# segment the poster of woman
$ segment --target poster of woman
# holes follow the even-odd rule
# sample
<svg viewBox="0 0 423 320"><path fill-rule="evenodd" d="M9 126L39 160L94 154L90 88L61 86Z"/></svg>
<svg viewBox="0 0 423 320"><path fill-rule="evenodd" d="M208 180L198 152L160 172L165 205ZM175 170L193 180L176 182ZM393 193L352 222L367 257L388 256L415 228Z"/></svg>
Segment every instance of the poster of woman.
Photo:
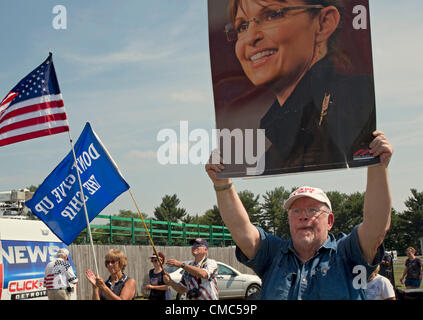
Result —
<svg viewBox="0 0 423 320"><path fill-rule="evenodd" d="M368 0L208 0L210 53L216 121L216 128L230 136L220 139L220 150L225 166L225 176L240 177L251 175L248 169L256 168L254 175L267 175L366 166L380 162L368 153L368 146L372 139L372 133L376 128L376 115ZM256 157L257 163L248 162L247 150L252 150ZM242 144L235 140L236 133L242 136Z"/></svg>

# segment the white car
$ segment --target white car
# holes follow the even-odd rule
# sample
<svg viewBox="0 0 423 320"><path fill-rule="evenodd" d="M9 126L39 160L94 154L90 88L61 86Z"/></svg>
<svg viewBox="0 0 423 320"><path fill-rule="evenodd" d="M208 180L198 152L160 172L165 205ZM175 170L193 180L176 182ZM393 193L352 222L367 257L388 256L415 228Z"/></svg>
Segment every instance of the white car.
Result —
<svg viewBox="0 0 423 320"><path fill-rule="evenodd" d="M219 294L219 299L250 298L258 299L261 288L261 280L257 275L243 274L232 267L221 262L217 261L218 269L217 276L216 276ZM182 277L183 269L171 266L164 267L171 277L175 282L179 282ZM172 299L179 300L185 299L185 294L181 295L176 292L175 290L171 289ZM185 263L189 263L186 260Z"/></svg>

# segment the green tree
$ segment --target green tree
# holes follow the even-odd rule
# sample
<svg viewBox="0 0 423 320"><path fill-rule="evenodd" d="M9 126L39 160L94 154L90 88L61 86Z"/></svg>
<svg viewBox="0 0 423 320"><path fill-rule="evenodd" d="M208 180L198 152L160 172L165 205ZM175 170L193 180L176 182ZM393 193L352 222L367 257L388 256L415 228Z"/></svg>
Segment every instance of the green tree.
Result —
<svg viewBox="0 0 423 320"><path fill-rule="evenodd" d="M162 202L159 207L155 207L154 214L156 220L163 221L177 222L181 222L183 218L187 215L187 211L183 208L179 208L180 201L175 193L174 195L170 196L171 195L166 195L162 198Z"/></svg>
<svg viewBox="0 0 423 320"><path fill-rule="evenodd" d="M420 248L419 237L423 237L423 192L418 192L417 189L411 188L411 195L404 203L407 209L401 214L402 222L402 228L403 234L407 243L404 247L401 248L401 251L405 253L405 249L409 246L413 246L415 249Z"/></svg>
<svg viewBox="0 0 423 320"><path fill-rule="evenodd" d="M385 237L384 243L386 250L397 250L400 255L400 252L405 255L405 250L408 246L409 240L410 242L410 237L408 231L407 232L408 226L408 221L404 218L402 213L398 212L393 208L391 211L391 223L390 228L387 233Z"/></svg>
<svg viewBox="0 0 423 320"><path fill-rule="evenodd" d="M188 214L181 219L182 223L189 224L201 224L201 220L202 216L200 216L197 214L194 216Z"/></svg>
<svg viewBox="0 0 423 320"><path fill-rule="evenodd" d="M217 205L214 205L212 209L207 210L203 216L201 218L201 223L204 224L209 225L224 226L224 223L221 217L219 209Z"/></svg>
<svg viewBox="0 0 423 320"><path fill-rule="evenodd" d="M30 192L34 192L38 189L39 185L38 186L32 185L27 188Z"/></svg>
<svg viewBox="0 0 423 320"><path fill-rule="evenodd" d="M332 206L332 210L335 218L334 225L331 231L335 236L341 232L347 234L351 232L354 227L362 222L363 217L364 197L364 193L357 192L349 195L337 192L327 192L328 197L331 201Z"/></svg>
<svg viewBox="0 0 423 320"><path fill-rule="evenodd" d="M240 199L243 205L249 216L251 222L255 225L259 225L260 223L260 217L262 209L258 199L259 199L260 195L255 196L251 191L245 190L238 193Z"/></svg>
<svg viewBox="0 0 423 320"><path fill-rule="evenodd" d="M262 209L262 213L260 217L260 226L266 231L278 236L282 236L284 234L289 235L289 228L287 215L287 211L283 208L283 204L289 196L290 192L283 187L278 187L273 190L267 191L263 197L264 198L264 202L261 207Z"/></svg>

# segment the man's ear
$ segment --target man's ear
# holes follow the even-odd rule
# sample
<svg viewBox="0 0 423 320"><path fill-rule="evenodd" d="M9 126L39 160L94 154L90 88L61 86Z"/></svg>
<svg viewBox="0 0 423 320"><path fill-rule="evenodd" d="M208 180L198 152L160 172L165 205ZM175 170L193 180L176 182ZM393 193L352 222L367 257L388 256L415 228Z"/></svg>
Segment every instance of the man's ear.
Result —
<svg viewBox="0 0 423 320"><path fill-rule="evenodd" d="M332 226L333 228L334 222L334 216L332 212L331 212L329 213L328 214L328 230L331 230Z"/></svg>
<svg viewBox="0 0 423 320"><path fill-rule="evenodd" d="M338 10L335 6L329 6L320 10L318 17L318 21L319 27L316 34L316 42L319 43L326 42L334 32L335 32L339 25L341 18L340 14Z"/></svg>

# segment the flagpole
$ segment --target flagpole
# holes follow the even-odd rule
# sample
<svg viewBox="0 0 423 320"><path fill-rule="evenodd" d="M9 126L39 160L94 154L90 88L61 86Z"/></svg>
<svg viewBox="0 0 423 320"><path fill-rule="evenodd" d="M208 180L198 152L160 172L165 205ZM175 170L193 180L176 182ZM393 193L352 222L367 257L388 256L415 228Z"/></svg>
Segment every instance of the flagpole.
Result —
<svg viewBox="0 0 423 320"><path fill-rule="evenodd" d="M157 251L154 245L154 243L149 232L143 217L139 208L131 191L131 189L128 189L129 192L136 207L139 215L141 218L148 236L153 249L154 253L156 256L160 266L161 266L163 270L164 270L163 266Z"/></svg>
<svg viewBox="0 0 423 320"><path fill-rule="evenodd" d="M69 129L68 133L71 146L75 164L76 168L77 175L80 188L81 196L81 201L82 199L84 209L87 226L87 230L89 235L90 243L92 250L96 271L96 275L99 276L99 272L98 267L96 256L94 248L92 236L89 220L83 189L79 172L77 165L77 161L73 143L72 140L70 132L70 126Z"/></svg>

